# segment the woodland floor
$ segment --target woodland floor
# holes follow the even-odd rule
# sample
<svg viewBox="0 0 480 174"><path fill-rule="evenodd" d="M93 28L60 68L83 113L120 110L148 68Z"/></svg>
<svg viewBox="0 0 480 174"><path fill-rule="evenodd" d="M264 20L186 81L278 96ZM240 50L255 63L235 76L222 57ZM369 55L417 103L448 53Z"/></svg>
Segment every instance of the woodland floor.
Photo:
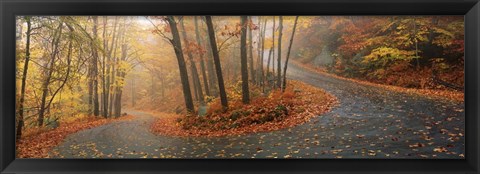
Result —
<svg viewBox="0 0 480 174"><path fill-rule="evenodd" d="M288 70L288 77L321 88L337 97L340 104L327 113L317 117L312 118L310 122L291 128L283 129L277 131L220 137L183 137L157 136L150 133L149 128L155 117L147 113L131 110L124 111L135 118L128 120L115 122L75 133L67 137L63 143L52 150L53 157L74 158L218 158L225 157L244 158L383 158L464 158L465 141L464 134L465 117L464 110L464 102L446 99L433 99L423 95L367 85L310 71L291 63Z"/></svg>

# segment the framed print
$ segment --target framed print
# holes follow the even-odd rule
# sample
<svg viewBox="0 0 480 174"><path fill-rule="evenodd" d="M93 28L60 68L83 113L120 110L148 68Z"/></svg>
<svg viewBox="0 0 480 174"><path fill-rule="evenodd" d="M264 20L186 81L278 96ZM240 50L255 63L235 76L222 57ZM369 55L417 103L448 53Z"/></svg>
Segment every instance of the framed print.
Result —
<svg viewBox="0 0 480 174"><path fill-rule="evenodd" d="M428 1L241 1L123 1L6 1L1 2L1 107L1 173L216 173L336 172L478 173L478 81L479 3L475 0L458 2L450 0Z"/></svg>

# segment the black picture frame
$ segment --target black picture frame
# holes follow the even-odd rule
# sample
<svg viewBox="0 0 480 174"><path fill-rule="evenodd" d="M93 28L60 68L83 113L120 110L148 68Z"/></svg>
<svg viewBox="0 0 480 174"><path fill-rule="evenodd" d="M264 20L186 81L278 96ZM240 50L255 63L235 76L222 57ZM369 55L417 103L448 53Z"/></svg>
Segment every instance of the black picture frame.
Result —
<svg viewBox="0 0 480 174"><path fill-rule="evenodd" d="M0 66L0 173L160 173L317 173L428 173L479 173L480 162L479 127L479 92L480 44L480 4L478 0L228 0L112 0L0 0L1 52ZM15 116L15 15L465 15L465 74L466 158L461 160L433 159L406 160L398 159L259 159L252 160L242 159L15 159Z"/></svg>

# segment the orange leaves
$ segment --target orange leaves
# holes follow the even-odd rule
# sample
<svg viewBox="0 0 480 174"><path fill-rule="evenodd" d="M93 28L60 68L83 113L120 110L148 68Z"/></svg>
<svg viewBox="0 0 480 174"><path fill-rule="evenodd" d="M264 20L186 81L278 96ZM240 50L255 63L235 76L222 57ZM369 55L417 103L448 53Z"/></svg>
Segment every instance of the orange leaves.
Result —
<svg viewBox="0 0 480 174"><path fill-rule="evenodd" d="M68 135L72 134L81 130L88 129L109 123L113 121L122 120L127 120L132 118L132 116L124 116L116 119L107 119L95 117L90 117L84 120L77 120L76 122L67 124L61 124L58 128L50 130L41 129L35 132L30 133L28 136L21 138L17 144L17 158L49 158L49 151L54 147L61 143Z"/></svg>
<svg viewBox="0 0 480 174"><path fill-rule="evenodd" d="M329 111L333 106L337 104L336 98L320 89L295 81L290 81L289 86L283 94L281 91L274 91L267 97L260 96L252 99L251 105L243 105L240 100L239 102L232 101L227 112L220 112L221 106L219 102L215 101L210 104L210 108L206 116L182 116L178 115L172 116L168 116L162 113L163 116L155 121L151 127L151 131L157 134L176 136L206 136L210 137L241 134L276 130L293 126L307 122L313 117Z"/></svg>
<svg viewBox="0 0 480 174"><path fill-rule="evenodd" d="M397 91L406 93L417 94L422 95L429 98L440 98L447 99L453 101L464 102L464 93L457 91L445 90L445 88L435 89L424 89L406 88L399 86L394 86L395 84L383 82L385 84L379 84L383 81L374 81L374 82L356 79L348 78L328 73L323 69L314 67L310 65L306 65L292 60L292 63L309 70L314 71L323 75L354 82L364 85L373 86L382 88L394 91ZM422 78L419 76L414 76L414 77L403 74L393 79L402 80L400 79L407 80L414 80L422 83ZM409 75L430 74L430 73L421 72L413 73L413 72ZM388 78L385 79L388 80ZM406 82L401 82L404 83Z"/></svg>
<svg viewBox="0 0 480 174"><path fill-rule="evenodd" d="M436 147L438 148L434 148L433 151L436 152L442 153L443 152L447 152L448 150L444 147Z"/></svg>

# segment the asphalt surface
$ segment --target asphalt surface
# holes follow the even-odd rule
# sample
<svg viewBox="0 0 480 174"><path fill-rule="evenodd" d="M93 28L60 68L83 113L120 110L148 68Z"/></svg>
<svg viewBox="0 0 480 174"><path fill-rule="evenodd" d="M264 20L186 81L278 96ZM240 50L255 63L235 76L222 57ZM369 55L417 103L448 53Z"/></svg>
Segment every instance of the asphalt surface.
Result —
<svg viewBox="0 0 480 174"><path fill-rule="evenodd" d="M456 102L440 99L433 99L423 96L393 91L335 78L306 70L291 64L288 71L288 78L302 81L325 90L337 97L340 103L330 112L314 118L310 122L291 128L270 132L212 138L190 138L159 136L154 135L147 130L154 119L150 114L136 111L124 111L136 117L132 120L121 121L78 132L67 137L64 142L53 150L58 158L441 158L454 159L463 158L465 146L464 131L465 116L463 102Z"/></svg>

